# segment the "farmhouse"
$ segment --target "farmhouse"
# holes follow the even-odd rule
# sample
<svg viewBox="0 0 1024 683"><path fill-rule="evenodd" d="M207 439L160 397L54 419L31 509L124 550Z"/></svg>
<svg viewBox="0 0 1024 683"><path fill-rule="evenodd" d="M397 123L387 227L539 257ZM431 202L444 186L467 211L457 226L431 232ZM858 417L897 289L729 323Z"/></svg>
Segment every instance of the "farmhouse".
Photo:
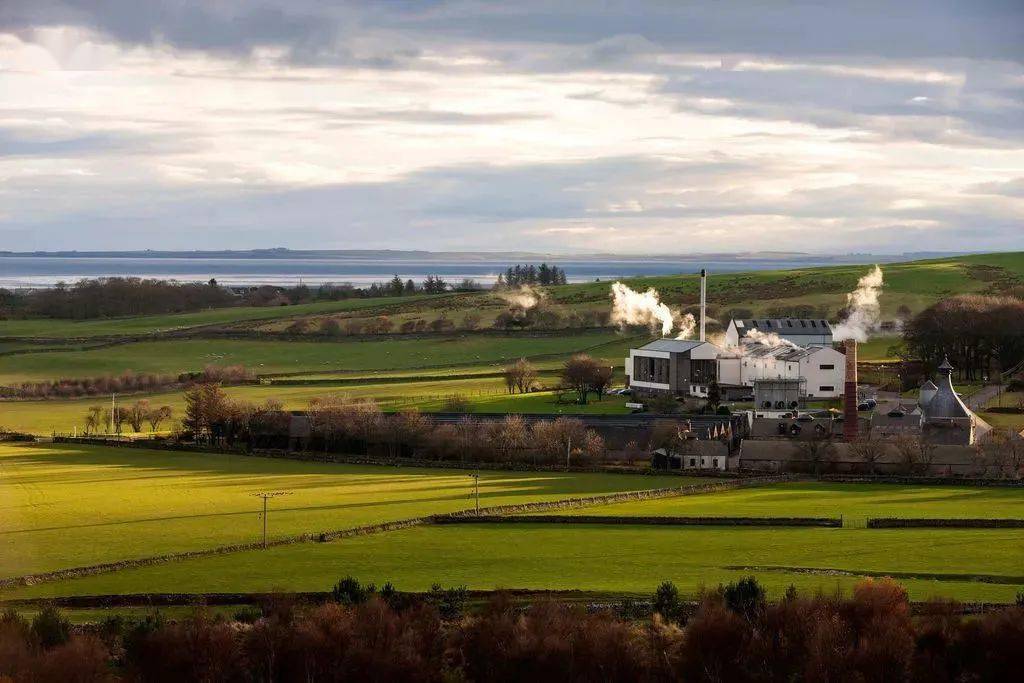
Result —
<svg viewBox="0 0 1024 683"><path fill-rule="evenodd" d="M753 319L732 319L726 329L725 336L725 346L730 347L739 347L749 336L772 335L798 346L820 346L831 347L833 343L833 333L830 323L823 319L783 318L755 318Z"/></svg>

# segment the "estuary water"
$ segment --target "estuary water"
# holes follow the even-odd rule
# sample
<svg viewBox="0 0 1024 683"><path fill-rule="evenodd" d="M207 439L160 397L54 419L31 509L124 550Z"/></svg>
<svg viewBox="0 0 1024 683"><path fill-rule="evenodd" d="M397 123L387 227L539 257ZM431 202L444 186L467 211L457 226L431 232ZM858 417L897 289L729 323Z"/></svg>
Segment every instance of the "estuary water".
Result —
<svg viewBox="0 0 1024 683"><path fill-rule="evenodd" d="M185 282L216 280L222 284L235 285L267 284L278 285L341 283L363 286L391 279L394 275L419 281L431 273L453 283L469 277L482 284L490 284L514 259L448 258L442 259L337 257L321 258L210 258L198 256L167 257L133 256L102 256L0 255L0 288L50 287L59 282L72 283L83 278L122 276L169 279ZM870 257L859 260L852 256L847 259L843 257L806 257L702 260L698 259L574 258L551 258L547 263L557 265L565 271L570 282L602 281L625 277L693 273L705 268L712 272L730 272L866 262Z"/></svg>

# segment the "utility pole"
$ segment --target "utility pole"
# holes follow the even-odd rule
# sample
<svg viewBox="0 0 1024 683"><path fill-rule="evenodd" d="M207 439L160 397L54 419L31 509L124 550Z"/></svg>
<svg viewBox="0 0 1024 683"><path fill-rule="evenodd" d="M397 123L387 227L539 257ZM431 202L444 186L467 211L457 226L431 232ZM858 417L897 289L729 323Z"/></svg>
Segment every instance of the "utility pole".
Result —
<svg viewBox="0 0 1024 683"><path fill-rule="evenodd" d="M116 421L115 412L116 414L116 393L112 393L111 400L111 406L110 417L108 427L108 433L113 434L114 432L114 425Z"/></svg>
<svg viewBox="0 0 1024 683"><path fill-rule="evenodd" d="M274 492L262 492L251 494L255 497L261 498L263 502L263 510L262 514L263 520L263 532L262 545L263 549L267 549L267 525L268 503L269 499L281 496L290 495L291 492L285 491L278 491Z"/></svg>
<svg viewBox="0 0 1024 683"><path fill-rule="evenodd" d="M479 516L480 512L479 487L479 481L480 475L478 472L470 475L474 482L475 510L476 515Z"/></svg>

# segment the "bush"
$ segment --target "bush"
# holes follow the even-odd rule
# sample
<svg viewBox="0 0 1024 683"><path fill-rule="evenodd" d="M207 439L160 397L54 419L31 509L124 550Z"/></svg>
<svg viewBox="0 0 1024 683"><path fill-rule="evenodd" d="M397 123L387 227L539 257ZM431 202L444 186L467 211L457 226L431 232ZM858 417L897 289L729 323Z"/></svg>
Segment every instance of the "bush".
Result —
<svg viewBox="0 0 1024 683"><path fill-rule="evenodd" d="M754 577L747 577L737 582L731 583L724 589L723 596L726 607L732 611L750 620L764 609L766 602L765 592Z"/></svg>
<svg viewBox="0 0 1024 683"><path fill-rule="evenodd" d="M431 587L430 591L426 598L427 603L435 607L443 619L457 619L461 615L468 597L468 591L466 587L462 586L443 589L440 584L435 583Z"/></svg>
<svg viewBox="0 0 1024 683"><path fill-rule="evenodd" d="M32 621L31 632L45 650L66 643L70 637L70 622L59 609L52 605L47 604Z"/></svg>
<svg viewBox="0 0 1024 683"><path fill-rule="evenodd" d="M666 581L659 585L653 597L652 604L653 611L670 621L680 621L682 616L682 604L677 587L670 581Z"/></svg>
<svg viewBox="0 0 1024 683"><path fill-rule="evenodd" d="M371 584L364 588L357 579L350 576L338 582L332 589L332 600L337 603L344 605L355 605L364 603L375 591L375 587Z"/></svg>

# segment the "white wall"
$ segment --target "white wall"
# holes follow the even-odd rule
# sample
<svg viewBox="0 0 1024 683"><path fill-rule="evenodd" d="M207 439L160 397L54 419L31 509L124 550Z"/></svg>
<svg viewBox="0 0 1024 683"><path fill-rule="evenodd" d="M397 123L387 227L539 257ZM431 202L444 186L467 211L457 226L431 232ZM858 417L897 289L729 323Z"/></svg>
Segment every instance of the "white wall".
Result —
<svg viewBox="0 0 1024 683"><path fill-rule="evenodd" d="M811 355L801 359L799 373L805 378L808 396L819 398L836 398L843 395L845 382L845 355L832 348L820 347ZM822 390L821 386L830 386L834 388L830 391ZM821 369L822 365L832 365L832 369Z"/></svg>

